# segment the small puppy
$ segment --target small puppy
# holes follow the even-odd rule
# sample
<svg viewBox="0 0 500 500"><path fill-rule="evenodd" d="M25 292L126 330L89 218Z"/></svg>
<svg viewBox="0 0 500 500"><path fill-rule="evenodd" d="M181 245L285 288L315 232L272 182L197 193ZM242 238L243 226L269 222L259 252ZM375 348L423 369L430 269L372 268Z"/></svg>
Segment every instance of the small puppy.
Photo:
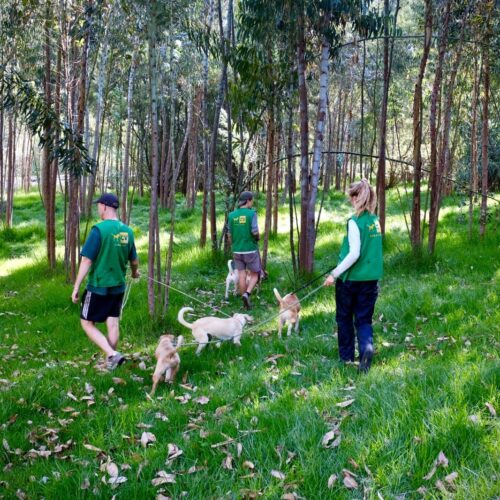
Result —
<svg viewBox="0 0 500 500"><path fill-rule="evenodd" d="M196 352L197 356L207 344L212 336L222 340L228 340L232 339L234 344L240 345L240 339L243 332L243 328L247 322L252 322L253 318L246 314L235 314L230 318L204 317L197 320L192 324L187 322L184 318L184 313L193 309L189 307L183 307L178 314L178 321L183 325L191 330L194 338L199 344Z"/></svg>
<svg viewBox="0 0 500 500"><path fill-rule="evenodd" d="M155 356L157 360L156 368L152 376L153 384L151 392L152 396L155 392L156 388L163 375L165 375L165 382L172 383L180 367L180 359L178 351L184 341L183 336L179 336L175 344L175 337L172 335L162 335L155 352Z"/></svg>
<svg viewBox="0 0 500 500"><path fill-rule="evenodd" d="M288 294L282 298L275 287L273 291L279 303L280 316L279 317L279 332L278 330L279 337L282 337L282 328L285 323L288 323L288 329L287 336L291 336L292 325L295 325L295 332L298 333L299 325L299 315L301 308L298 297L294 294Z"/></svg>
<svg viewBox="0 0 500 500"><path fill-rule="evenodd" d="M229 294L229 289L232 283L233 287L233 295L236 295L238 291L239 281L239 272L236 268L232 259L227 261L228 269L228 273L226 279L225 300L228 300ZM247 272L247 277L246 281L248 284L249 278Z"/></svg>

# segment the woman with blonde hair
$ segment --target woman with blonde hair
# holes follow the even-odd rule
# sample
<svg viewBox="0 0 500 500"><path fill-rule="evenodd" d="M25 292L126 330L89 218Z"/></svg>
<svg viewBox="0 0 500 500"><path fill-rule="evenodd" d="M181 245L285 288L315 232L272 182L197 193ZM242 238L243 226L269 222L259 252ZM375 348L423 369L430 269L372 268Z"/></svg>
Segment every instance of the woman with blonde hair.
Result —
<svg viewBox="0 0 500 500"><path fill-rule="evenodd" d="M349 199L356 213L347 220L347 234L344 238L339 257L339 263L325 281L324 286L336 285L336 320L338 328L338 342L340 359L344 362L353 362L355 358L355 329L358 337L359 371L367 372L371 365L374 350L372 321L375 303L378 295L378 281L383 275L382 238L378 217L374 213L377 201L375 192L366 179L362 180L351 185L348 191Z"/></svg>

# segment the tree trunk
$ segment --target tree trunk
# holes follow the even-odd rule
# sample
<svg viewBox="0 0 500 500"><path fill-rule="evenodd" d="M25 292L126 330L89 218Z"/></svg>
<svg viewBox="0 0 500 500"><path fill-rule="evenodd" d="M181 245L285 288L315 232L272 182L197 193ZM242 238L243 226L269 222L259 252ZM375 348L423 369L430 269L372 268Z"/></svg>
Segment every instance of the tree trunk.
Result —
<svg viewBox="0 0 500 500"><path fill-rule="evenodd" d="M129 210L128 203L129 181L131 136L132 124L132 111L133 89L137 60L138 44L138 37L134 36L134 48L129 73L127 99L127 113L126 136L125 142L123 163L122 184L121 209L121 220L125 223L128 219L128 214Z"/></svg>
<svg viewBox="0 0 500 500"><path fill-rule="evenodd" d="M301 183L301 221L300 225L301 231L299 243L299 271L308 271L308 260L309 254L307 234L308 213L309 187L309 139L308 116L308 102L306 76L306 57L305 59L306 46L304 20L302 16L298 20L297 66L298 76L299 108L300 124L300 161Z"/></svg>
<svg viewBox="0 0 500 500"><path fill-rule="evenodd" d="M480 76L478 66L478 54L475 52L474 63L474 69L471 111L472 115L471 128L471 153L469 204L469 239L472 239L473 217L474 200L477 199L476 195L478 188L477 154L477 107L478 101Z"/></svg>
<svg viewBox="0 0 500 500"><path fill-rule="evenodd" d="M199 86L195 92L195 98L193 102L193 108L191 112L192 116L192 125L189 133L188 154L188 160L186 186L186 208L193 209L196 201L197 187L197 169L198 147L198 129L200 108L203 96L203 89Z"/></svg>
<svg viewBox="0 0 500 500"><path fill-rule="evenodd" d="M105 28L103 44L100 61L97 88L97 98L95 116L95 125L93 145L92 157L95 162L95 171L89 177L87 201L85 212L86 217L90 217L92 210L92 205L95 188L96 177L99 169L99 157L101 134L104 121L104 89L106 69L109 50L109 18L105 24Z"/></svg>
<svg viewBox="0 0 500 500"><path fill-rule="evenodd" d="M262 256L262 265L263 269L266 269L267 263L267 258L269 242L269 238L271 230L272 218L272 201L273 175L274 169L278 167L274 162L275 127L274 112L274 105L271 103L269 110L269 115L267 135L268 137L267 144L268 148L267 161L267 177L266 200L266 208Z"/></svg>
<svg viewBox="0 0 500 500"><path fill-rule="evenodd" d="M15 152L16 144L15 135L16 133L15 120L11 111L8 120L8 138L7 153L8 157L7 174L7 182L6 191L7 195L5 215L5 225L8 229L12 227L13 217L13 197L14 191L15 169Z"/></svg>
<svg viewBox="0 0 500 500"><path fill-rule="evenodd" d="M410 238L413 249L417 249L421 247L421 183L422 161L421 149L422 139L422 124L423 114L422 91L422 84L429 54L432 37L432 0L425 0L425 32L423 52L420 64L419 72L415 86L413 105L413 162L414 166L413 183L413 197L411 219L411 233Z"/></svg>
<svg viewBox="0 0 500 500"><path fill-rule="evenodd" d="M482 120L481 147L482 147L481 160L481 167L482 171L481 180L481 197L480 220L480 229L479 234L482 239L485 235L487 219L488 167L489 168L488 148L489 134L489 126L488 122L489 118L490 80L490 50L489 45L491 38L491 15L494 3L490 0L483 6L486 11L486 35L485 40L482 46L483 58L483 90L482 109L483 107Z"/></svg>
<svg viewBox="0 0 500 500"><path fill-rule="evenodd" d="M440 38L439 47L438 58L435 70L435 75L431 97L430 120L430 141L431 145L430 162L430 178L429 182L430 196L429 223L428 250L433 254L437 232L437 220L439 208L441 179L441 173L439 169L437 150L438 142L437 111L437 105L440 98L440 93L443 70L444 57L448 41L448 35L451 5L451 0L446 0L442 31Z"/></svg>
<svg viewBox="0 0 500 500"><path fill-rule="evenodd" d="M327 100L328 88L330 44L325 36L322 41L322 47L320 64L319 91L318 108L316 124L310 185L310 192L308 202L308 208L307 225L301 229L302 232L307 231L307 248L308 254L304 261L306 266L305 270L308 272L313 272L314 256L314 251L316 239L316 232L315 209L318 188L323 146L325 125L327 113ZM325 23L329 23L329 11L325 15Z"/></svg>
<svg viewBox="0 0 500 500"><path fill-rule="evenodd" d="M158 220L158 189L159 166L158 149L159 145L158 122L157 72L157 58L156 39L157 35L156 26L156 0L152 0L150 4L150 14L148 40L148 48L150 91L151 133L151 162L152 166L151 185L151 194L149 220L149 239L148 268L148 302L149 312L152 317L155 313L155 285L153 281L155 274L155 261L161 257L157 250L159 250L159 243L156 239Z"/></svg>
<svg viewBox="0 0 500 500"><path fill-rule="evenodd" d="M379 130L379 152L377 176L377 185L378 213L382 234L385 234L386 195L385 194L386 154L387 113L389 88L392 62L392 50L389 52L389 0L384 0L384 14L385 18L384 25L384 47L383 52L384 64L382 101L380 113ZM397 0L394 19L394 32L396 26L397 16L399 8L399 0Z"/></svg>

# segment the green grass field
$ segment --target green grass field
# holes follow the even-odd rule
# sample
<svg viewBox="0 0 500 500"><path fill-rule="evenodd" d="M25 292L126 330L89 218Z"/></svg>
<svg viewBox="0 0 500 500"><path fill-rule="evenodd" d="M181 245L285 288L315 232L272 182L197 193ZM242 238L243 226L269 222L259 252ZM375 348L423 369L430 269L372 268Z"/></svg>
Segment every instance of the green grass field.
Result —
<svg viewBox="0 0 500 500"><path fill-rule="evenodd" d="M323 289L303 302L300 336L278 339L276 319L243 336L241 349L224 342L221 347L208 346L198 358L192 345L181 351L182 366L174 386L160 385L154 399L148 398L158 336L165 332L184 335L189 342L192 335L175 320L180 307L190 304L201 317L217 306L230 315L242 308L237 296L223 303L227 258L198 248L199 210L190 211L178 200L172 284L205 303L201 305L171 290L167 316L154 322L148 315L146 278L133 285L122 322L120 349L130 361L110 374L94 368L101 356L80 328L78 307L70 302L72 286L66 282L62 264L54 274L46 267L43 210L37 193L15 197L14 229L0 232L0 434L0 498L156 498L339 498L498 498L500 494L499 412L500 282L500 237L494 210L483 241L476 232L470 242L467 233L467 210L456 196L444 201L435 257L411 255L402 208L409 206L408 197L390 193L385 248L385 275L375 313L376 354L371 372L361 377L354 367L339 364L335 333L333 289ZM304 282L293 278L289 256L287 207L281 208L280 232L270 240L269 280L265 281L252 311L257 323L277 313L272 287L285 293ZM317 242L315 276L335 264L349 209L343 195L333 194L326 200ZM146 268L148 200L138 200L131 219L136 235L142 270ZM59 199L58 252L63 257L62 206ZM264 201L259 200L260 225L263 229ZM167 229L168 214L161 212L162 228Z"/></svg>

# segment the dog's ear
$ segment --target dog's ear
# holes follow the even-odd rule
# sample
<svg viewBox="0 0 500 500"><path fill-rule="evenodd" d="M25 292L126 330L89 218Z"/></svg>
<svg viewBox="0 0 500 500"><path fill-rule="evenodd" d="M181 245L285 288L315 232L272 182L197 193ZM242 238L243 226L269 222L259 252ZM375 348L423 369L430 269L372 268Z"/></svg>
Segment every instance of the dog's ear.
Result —
<svg viewBox="0 0 500 500"><path fill-rule="evenodd" d="M253 317L247 314L244 314L245 319L249 322L253 322Z"/></svg>

